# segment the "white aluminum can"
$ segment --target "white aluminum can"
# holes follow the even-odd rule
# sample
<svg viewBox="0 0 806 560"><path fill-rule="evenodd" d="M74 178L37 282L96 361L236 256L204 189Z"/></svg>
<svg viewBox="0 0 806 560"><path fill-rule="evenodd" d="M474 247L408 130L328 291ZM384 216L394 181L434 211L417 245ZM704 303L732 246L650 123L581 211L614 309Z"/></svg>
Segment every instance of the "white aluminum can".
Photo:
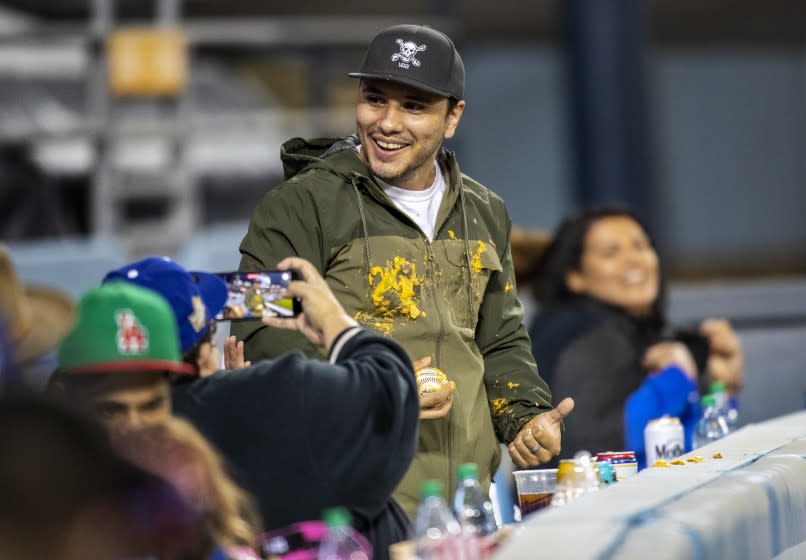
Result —
<svg viewBox="0 0 806 560"><path fill-rule="evenodd" d="M657 461L671 461L682 455L685 451L684 431L680 420L675 417L664 417L650 421L644 431L644 438L646 457L646 465L651 466Z"/></svg>

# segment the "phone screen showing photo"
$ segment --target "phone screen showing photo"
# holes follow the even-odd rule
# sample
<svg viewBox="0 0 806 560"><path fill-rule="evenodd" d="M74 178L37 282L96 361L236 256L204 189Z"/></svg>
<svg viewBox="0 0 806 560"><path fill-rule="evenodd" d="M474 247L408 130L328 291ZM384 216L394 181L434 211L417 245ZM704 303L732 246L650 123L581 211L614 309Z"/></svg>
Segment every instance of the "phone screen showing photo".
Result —
<svg viewBox="0 0 806 560"><path fill-rule="evenodd" d="M296 273L292 271L262 271L258 272L234 272L216 273L226 282L228 293L227 301L221 312L215 316L216 320L258 320L264 317L296 317L301 311L301 302L296 298L290 298L286 296L286 291L290 282L297 279Z"/></svg>

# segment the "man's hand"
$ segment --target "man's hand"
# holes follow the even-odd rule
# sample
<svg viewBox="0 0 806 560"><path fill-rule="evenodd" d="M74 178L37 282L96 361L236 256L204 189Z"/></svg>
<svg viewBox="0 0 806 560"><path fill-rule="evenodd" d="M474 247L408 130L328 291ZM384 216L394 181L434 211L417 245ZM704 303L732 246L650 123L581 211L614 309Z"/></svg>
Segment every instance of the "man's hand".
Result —
<svg viewBox="0 0 806 560"><path fill-rule="evenodd" d="M696 382L698 374L696 363L691 353L685 345L679 342L667 341L655 344L646 350L642 360L642 365L649 371L653 373L657 373L673 365L679 367L689 379Z"/></svg>
<svg viewBox="0 0 806 560"><path fill-rule="evenodd" d="M455 383L451 380L449 384L438 390L430 393L426 393L419 396L420 410L420 420L429 420L442 418L448 415L453 403L453 393L455 389ZM415 372L420 369L429 366L431 362L431 357L427 356L413 362Z"/></svg>
<svg viewBox="0 0 806 560"><path fill-rule="evenodd" d="M251 362L244 359L244 341L237 341L235 335L228 337L224 342L224 366L226 370L237 369L251 366Z"/></svg>
<svg viewBox="0 0 806 560"><path fill-rule="evenodd" d="M530 468L549 461L554 457L558 455L561 449L561 421L570 414L574 407L574 401L570 398L564 398L554 409L538 415L528 422L520 431L514 440L509 444L508 449L513 462L520 468Z"/></svg>
<svg viewBox="0 0 806 560"><path fill-rule="evenodd" d="M712 381L724 383L728 392L732 394L739 392L743 384L743 356L740 341L728 321L719 319L707 319L700 326L700 333L707 338L709 343L709 354L707 362L707 368Z"/></svg>
<svg viewBox="0 0 806 560"><path fill-rule="evenodd" d="M419 399L420 405L420 420L429 420L442 418L448 415L453 403L453 393L455 389L455 384L452 380L449 384L438 390L433 392L420 395Z"/></svg>
<svg viewBox="0 0 806 560"><path fill-rule="evenodd" d="M300 315L294 318L266 317L262 321L265 325L276 328L299 331L313 343L329 351L336 336L348 327L355 326L359 324L347 314L315 267L307 260L296 257L289 257L276 264L279 270L295 270L299 273L301 280L291 282L286 291L287 297L296 297L301 299L303 311Z"/></svg>

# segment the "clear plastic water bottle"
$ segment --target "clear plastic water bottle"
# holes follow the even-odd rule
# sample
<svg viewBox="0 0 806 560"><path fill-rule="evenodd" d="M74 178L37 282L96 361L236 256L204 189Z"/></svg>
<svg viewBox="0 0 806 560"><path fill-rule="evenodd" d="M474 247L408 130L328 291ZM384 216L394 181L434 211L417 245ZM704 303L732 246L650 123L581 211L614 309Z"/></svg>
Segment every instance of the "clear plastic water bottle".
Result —
<svg viewBox="0 0 806 560"><path fill-rule="evenodd" d="M550 506L554 508L563 506L572 501L574 497L573 491L575 480L574 461L566 459L560 460L557 475L557 481L554 493L551 500Z"/></svg>
<svg viewBox="0 0 806 560"><path fill-rule="evenodd" d="M587 451L580 451L575 454L574 459L578 468L581 469L581 476L577 476L579 494L598 492L600 487L598 474L595 469L595 462L592 458L591 454Z"/></svg>
<svg viewBox="0 0 806 560"><path fill-rule="evenodd" d="M561 507L588 493L598 492L600 488L599 476L596 472L595 466L590 453L586 451L579 451L573 459L566 459L559 462L557 477L557 486L551 502L551 507Z"/></svg>
<svg viewBox="0 0 806 560"><path fill-rule="evenodd" d="M489 495L484 492L478 480L478 469L476 463L467 463L458 466L458 477L459 481L454 500L454 511L462 529L463 533L483 537L496 533L497 528L492 505Z"/></svg>
<svg viewBox="0 0 806 560"><path fill-rule="evenodd" d="M710 391L716 400L716 405L720 412L725 418L730 432L735 431L738 421L738 410L731 402L726 390L725 384L720 382L715 382L710 384Z"/></svg>
<svg viewBox="0 0 806 560"><path fill-rule="evenodd" d="M702 415L695 428L693 439L693 448L698 448L720 439L729 433L729 429L725 417L720 413L713 395L706 395L701 398Z"/></svg>
<svg viewBox="0 0 806 560"><path fill-rule="evenodd" d="M369 560L371 556L371 551L368 544L360 540L359 536L351 529L351 516L345 508L332 508L324 511L323 519L327 525L328 529L326 534L319 546L318 555L318 560Z"/></svg>
<svg viewBox="0 0 806 560"><path fill-rule="evenodd" d="M426 480L421 487L421 501L419 505L415 521L415 533L417 554L418 560L433 560L455 558L457 553L462 549L460 525L443 497L443 486L441 482L436 480Z"/></svg>

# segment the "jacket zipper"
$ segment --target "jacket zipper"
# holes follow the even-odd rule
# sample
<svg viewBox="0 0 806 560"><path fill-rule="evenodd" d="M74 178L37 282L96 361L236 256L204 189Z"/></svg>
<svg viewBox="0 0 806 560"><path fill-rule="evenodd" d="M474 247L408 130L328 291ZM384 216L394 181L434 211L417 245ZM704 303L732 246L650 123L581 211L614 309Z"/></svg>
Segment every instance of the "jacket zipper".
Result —
<svg viewBox="0 0 806 560"><path fill-rule="evenodd" d="M422 238L426 246L428 252L429 268L429 274L431 277L432 298L434 302L434 307L439 319L440 328L436 342L435 351L435 362L441 365L441 350L442 342L445 332L445 326L443 314L436 294L437 278L435 267L436 265L436 259L433 250L433 245L424 235ZM454 411L452 407L446 420L447 438L448 476L448 485L446 489L446 496L452 497L455 487L453 461L453 437L452 422Z"/></svg>
<svg viewBox="0 0 806 560"><path fill-rule="evenodd" d="M414 221L392 204L392 208L399 212L404 221L409 221L412 226L419 231L427 250L432 289L432 299L434 303L434 308L439 318L440 328L435 347L435 363L441 363L440 359L442 340L445 334L445 323L439 303L436 290L437 282L437 277L435 269L436 261L432 243L425 235ZM456 488L456 483L454 479L453 456L453 430L451 429L454 411L452 406L446 421L447 426L448 484L447 492L452 496ZM368 240L368 223L357 182L361 177L356 173L352 178L351 183L358 201L359 209L365 241L365 248L369 274L372 266L371 255ZM463 218L464 216L465 243L467 263L469 268L469 253L467 235L467 219L463 191L460 190ZM434 231L435 239L439 232L439 228ZM470 302L468 298L468 308L470 312Z"/></svg>
<svg viewBox="0 0 806 560"><path fill-rule="evenodd" d="M431 277L431 295L434 302L434 308L438 315L440 327L438 336L436 341L435 356L434 362L441 363L441 351L442 339L445 333L445 328L444 319L439 304L436 292L437 278L435 269L436 261L432 243L423 236L422 239L426 246L428 255L429 265L429 274Z"/></svg>

